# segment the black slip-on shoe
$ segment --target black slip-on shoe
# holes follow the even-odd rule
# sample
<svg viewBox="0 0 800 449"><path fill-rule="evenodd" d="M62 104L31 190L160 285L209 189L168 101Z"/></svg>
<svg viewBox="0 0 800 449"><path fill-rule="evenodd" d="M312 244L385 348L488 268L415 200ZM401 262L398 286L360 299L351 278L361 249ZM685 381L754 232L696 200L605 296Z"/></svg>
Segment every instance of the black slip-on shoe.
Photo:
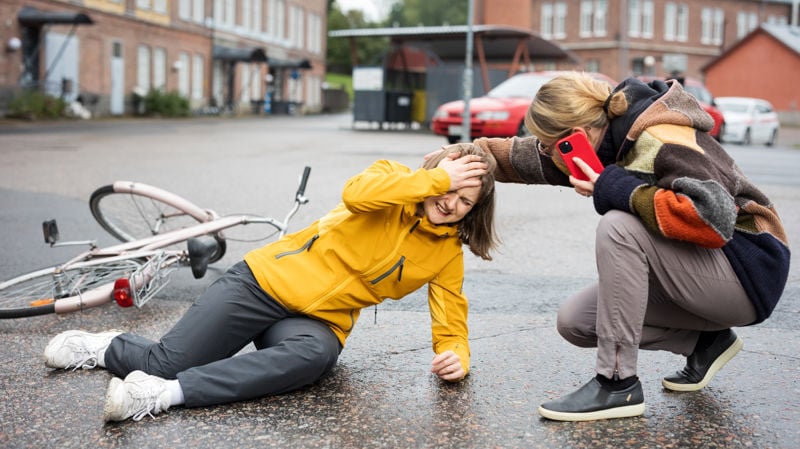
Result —
<svg viewBox="0 0 800 449"><path fill-rule="evenodd" d="M687 359L686 366L675 374L662 379L662 384L666 389L674 391L696 391L705 387L721 368L733 358L743 348L743 342L730 328L719 332L714 341L707 349L693 352Z"/></svg>
<svg viewBox="0 0 800 449"><path fill-rule="evenodd" d="M608 391L603 389L598 379L594 378L575 392L556 400L542 404L538 410L540 415L548 419L560 421L587 421L640 416L644 413L645 407L641 383L637 380L635 384L623 390L617 391Z"/></svg>

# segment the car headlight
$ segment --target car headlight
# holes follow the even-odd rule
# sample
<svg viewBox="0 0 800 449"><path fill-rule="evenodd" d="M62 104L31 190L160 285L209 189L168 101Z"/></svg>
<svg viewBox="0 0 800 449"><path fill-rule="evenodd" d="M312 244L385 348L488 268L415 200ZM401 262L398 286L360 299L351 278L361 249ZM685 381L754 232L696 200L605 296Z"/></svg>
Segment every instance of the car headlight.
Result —
<svg viewBox="0 0 800 449"><path fill-rule="evenodd" d="M440 119L444 119L448 117L448 113L446 110L442 109L437 109L434 114L433 117L433 118Z"/></svg>
<svg viewBox="0 0 800 449"><path fill-rule="evenodd" d="M508 111L484 111L478 113L475 115L476 119L481 120L495 120L500 121L508 119L510 115Z"/></svg>

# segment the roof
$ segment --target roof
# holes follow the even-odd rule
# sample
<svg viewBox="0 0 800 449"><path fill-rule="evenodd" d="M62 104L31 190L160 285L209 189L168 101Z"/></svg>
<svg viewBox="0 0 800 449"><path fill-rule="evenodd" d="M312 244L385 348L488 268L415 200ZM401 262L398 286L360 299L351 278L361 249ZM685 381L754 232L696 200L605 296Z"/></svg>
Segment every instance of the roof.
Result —
<svg viewBox="0 0 800 449"><path fill-rule="evenodd" d="M329 37L365 38L376 37L389 37L392 42L429 50L443 60L464 59L466 48L465 44L469 26L465 25L431 26L348 29L334 30L328 33ZM487 60L498 60L514 58L520 39L526 42L531 59L550 60L573 59L572 55L558 45L540 37L537 33L527 29L507 26L487 25L472 25L473 36L482 40ZM477 47L473 50L477 52Z"/></svg>
<svg viewBox="0 0 800 449"><path fill-rule="evenodd" d="M764 23L760 27L768 33L798 54L800 54L800 27L787 25L780 25Z"/></svg>
<svg viewBox="0 0 800 449"><path fill-rule="evenodd" d="M93 21L87 14L63 11L56 12L48 11L41 11L33 7L25 6L19 12L17 18L19 23L25 26L34 27L38 27L47 24L71 24L75 25L82 24L93 24Z"/></svg>
<svg viewBox="0 0 800 449"><path fill-rule="evenodd" d="M733 45L725 50L719 55L701 67L701 71L705 72L711 67L731 53L735 51L759 33L765 33L800 56L800 27L789 25L783 25L764 23L753 30Z"/></svg>

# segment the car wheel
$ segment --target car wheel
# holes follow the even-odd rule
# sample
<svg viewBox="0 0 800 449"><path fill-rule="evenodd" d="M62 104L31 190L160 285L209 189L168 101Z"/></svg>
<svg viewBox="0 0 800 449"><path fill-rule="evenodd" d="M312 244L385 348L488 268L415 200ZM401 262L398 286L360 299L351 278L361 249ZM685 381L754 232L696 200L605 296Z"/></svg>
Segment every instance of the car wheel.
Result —
<svg viewBox="0 0 800 449"><path fill-rule="evenodd" d="M460 137L456 136L447 136L446 138L449 144L454 144L459 142L460 141Z"/></svg>
<svg viewBox="0 0 800 449"><path fill-rule="evenodd" d="M724 122L720 125L719 129L716 139L718 142L723 143L723 136L725 132L725 124Z"/></svg>
<svg viewBox="0 0 800 449"><path fill-rule="evenodd" d="M750 129L746 129L745 133L742 140L742 144L745 145L750 145L751 143L751 134Z"/></svg>
<svg viewBox="0 0 800 449"><path fill-rule="evenodd" d="M517 135L519 137L524 137L531 136L531 134L525 125L524 120L520 123L520 124L518 128Z"/></svg>
<svg viewBox="0 0 800 449"><path fill-rule="evenodd" d="M771 134L770 138L766 143L767 146L772 146L777 142L778 130L779 129L774 129Z"/></svg>

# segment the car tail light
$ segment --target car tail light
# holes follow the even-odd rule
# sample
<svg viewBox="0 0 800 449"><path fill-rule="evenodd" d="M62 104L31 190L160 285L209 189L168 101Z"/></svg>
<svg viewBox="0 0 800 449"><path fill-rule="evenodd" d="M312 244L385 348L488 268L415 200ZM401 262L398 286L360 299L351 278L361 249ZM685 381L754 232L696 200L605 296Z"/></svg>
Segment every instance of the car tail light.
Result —
<svg viewBox="0 0 800 449"><path fill-rule="evenodd" d="M125 278L120 278L115 281L114 287L112 295L117 304L122 307L131 307L133 304L133 297L130 285L129 279Z"/></svg>

